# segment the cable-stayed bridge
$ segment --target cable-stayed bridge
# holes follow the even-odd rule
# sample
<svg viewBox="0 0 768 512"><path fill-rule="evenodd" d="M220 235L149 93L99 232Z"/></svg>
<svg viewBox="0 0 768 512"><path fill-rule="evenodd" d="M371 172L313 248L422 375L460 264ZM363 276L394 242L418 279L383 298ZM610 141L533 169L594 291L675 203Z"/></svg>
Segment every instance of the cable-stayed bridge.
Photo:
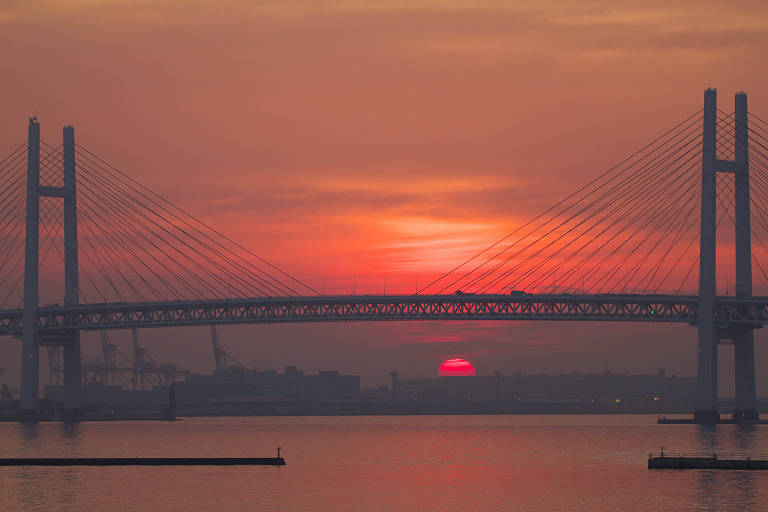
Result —
<svg viewBox="0 0 768 512"><path fill-rule="evenodd" d="M759 418L755 406L754 329L768 322L768 134L768 123L747 109L746 94L737 94L733 114L718 109L715 90L705 91L705 106L550 208L412 294L324 296L296 276L271 263L139 183L75 141L73 126L63 128L63 144L54 146L41 140L38 120L30 119L28 139L0 161L0 333L22 338L21 406L24 417L35 417L40 346L63 346L66 407L74 415L80 407L80 331L93 330L247 323L433 320L529 320L673 322L693 324L699 331L697 422L717 422L717 343L731 340L735 347L737 409L734 416L737 421L754 422ZM62 304L40 305L39 295L54 296L64 289Z"/></svg>

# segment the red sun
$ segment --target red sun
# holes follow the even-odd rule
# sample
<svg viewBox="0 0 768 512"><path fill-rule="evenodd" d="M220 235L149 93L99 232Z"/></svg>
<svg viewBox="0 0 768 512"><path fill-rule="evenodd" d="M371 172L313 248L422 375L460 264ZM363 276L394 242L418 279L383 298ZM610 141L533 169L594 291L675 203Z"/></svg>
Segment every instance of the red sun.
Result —
<svg viewBox="0 0 768 512"><path fill-rule="evenodd" d="M476 374L474 366L469 362L460 358L452 358L454 359L449 359L443 362L439 368L438 373L439 377L468 376L475 376Z"/></svg>

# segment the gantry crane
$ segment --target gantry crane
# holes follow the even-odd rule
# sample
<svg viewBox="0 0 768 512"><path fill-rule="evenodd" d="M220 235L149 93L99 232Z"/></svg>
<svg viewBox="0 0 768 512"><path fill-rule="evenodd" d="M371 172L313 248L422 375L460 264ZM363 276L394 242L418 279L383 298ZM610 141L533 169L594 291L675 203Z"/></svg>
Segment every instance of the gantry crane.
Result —
<svg viewBox="0 0 768 512"><path fill-rule="evenodd" d="M92 360L83 355L81 362L81 372L83 385L97 382L114 385L122 384L130 387L135 390L144 389L148 381L151 385L168 386L180 377L188 375L189 371L179 368L175 365L165 362L139 345L137 329L133 329L132 334L133 346L132 357L128 356L115 345L110 343L106 331L101 331L101 343L102 355L101 360ZM60 384L63 371L59 347L48 347L48 358L51 375L51 384Z"/></svg>
<svg viewBox="0 0 768 512"><path fill-rule="evenodd" d="M211 324L210 329L214 358L216 372L221 372L233 367L245 367L241 363L220 347L219 339L215 324ZM231 363L233 364L226 364Z"/></svg>

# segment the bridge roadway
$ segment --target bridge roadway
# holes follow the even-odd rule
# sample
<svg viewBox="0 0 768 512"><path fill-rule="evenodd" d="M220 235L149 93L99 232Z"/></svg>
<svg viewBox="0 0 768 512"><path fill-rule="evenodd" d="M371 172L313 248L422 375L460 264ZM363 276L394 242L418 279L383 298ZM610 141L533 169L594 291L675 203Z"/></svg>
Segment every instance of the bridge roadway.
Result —
<svg viewBox="0 0 768 512"><path fill-rule="evenodd" d="M463 294L459 295L383 295L315 296L129 303L98 303L65 307L61 306L46 306L39 309L39 331L42 337L53 337L70 329L90 330L163 327L217 324L322 322L465 320L623 321L634 322L670 322L696 324L698 319L698 297L669 295L482 295ZM721 296L715 300L715 313L719 327L760 326L768 322L768 297L741 298ZM0 334L20 335L22 331L23 310L0 310Z"/></svg>

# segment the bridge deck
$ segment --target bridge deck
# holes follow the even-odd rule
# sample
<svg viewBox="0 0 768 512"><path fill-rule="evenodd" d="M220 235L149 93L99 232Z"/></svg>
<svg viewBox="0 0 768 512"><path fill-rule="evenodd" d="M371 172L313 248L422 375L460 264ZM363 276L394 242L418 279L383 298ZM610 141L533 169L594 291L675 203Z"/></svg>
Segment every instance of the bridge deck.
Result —
<svg viewBox="0 0 768 512"><path fill-rule="evenodd" d="M47 306L39 309L39 326L41 334L53 335L68 329L90 330L181 326L209 324L384 321L445 320L513 320L580 321L667 322L695 324L698 318L698 296L646 295L464 295L395 295L319 296L131 303L102 303L73 306ZM719 296L715 304L715 314L721 327L739 325L760 326L768 321L768 297L740 298ZM0 310L0 332L17 335L22 332L22 310Z"/></svg>

